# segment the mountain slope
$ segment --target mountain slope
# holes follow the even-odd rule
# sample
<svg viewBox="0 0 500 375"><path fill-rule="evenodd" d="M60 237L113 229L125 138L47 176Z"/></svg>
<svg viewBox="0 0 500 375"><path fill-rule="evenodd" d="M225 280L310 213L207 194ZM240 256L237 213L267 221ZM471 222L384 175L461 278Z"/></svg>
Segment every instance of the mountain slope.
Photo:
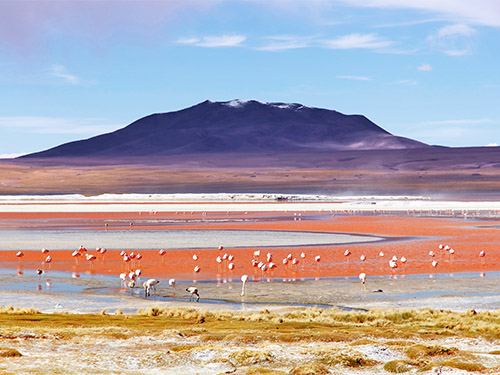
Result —
<svg viewBox="0 0 500 375"><path fill-rule="evenodd" d="M228 102L218 102L206 101L192 107L178 111L146 116L119 130L87 139L68 143L43 151L23 156L23 158L36 157L112 157L157 156L180 154L221 153L233 153L294 152L383 149L400 149L430 147L418 141L392 135L363 116L359 115L347 115L331 110L309 107L298 104L274 103L265 103L254 101L233 100Z"/></svg>

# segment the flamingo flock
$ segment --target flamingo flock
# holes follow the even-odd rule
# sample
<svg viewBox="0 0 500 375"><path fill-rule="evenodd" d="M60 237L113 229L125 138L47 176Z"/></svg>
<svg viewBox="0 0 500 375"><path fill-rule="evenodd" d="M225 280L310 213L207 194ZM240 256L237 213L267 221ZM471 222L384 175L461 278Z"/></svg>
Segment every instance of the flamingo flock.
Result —
<svg viewBox="0 0 500 375"><path fill-rule="evenodd" d="M293 281L310 270L314 265L318 272L322 259L321 255L308 254L305 250L297 253L290 252L280 260L274 260L278 255L258 249L253 251L251 258L251 264L254 271L253 281L273 281L275 270L280 270L284 281ZM408 259L404 255L399 258L395 254L385 263L386 254L381 250L378 254L379 270L368 269L376 260L376 256L359 252L355 249L345 249L338 251L339 256L343 255L345 264L350 268L359 267L359 278L365 291L368 272L373 272L374 275L383 273L383 265L389 266L390 277L396 278L400 268L404 271ZM119 274L123 287L133 291L140 284L142 255L133 251L129 252L124 250L119 253L122 264L123 273ZM234 255L224 250L224 246L218 246L219 254L215 259L215 265L218 274L232 276L233 272L247 268L239 263ZM81 245L77 250L72 251L71 255L75 262L75 267L79 266L80 259L86 260L89 269L93 270L96 264L104 263L107 250L98 246L92 254L85 246ZM430 270L435 270L444 262L453 262L456 252L451 246L441 244L435 249L431 249L427 252ZM194 263L191 267L193 274L193 282L196 282L197 275L202 271L202 266L207 268L205 273L212 269L203 254L195 253L191 255ZM41 267L37 273L40 278L53 261L57 261L57 252L53 253L44 247L41 251L42 256ZM156 286L160 281L156 279L149 279L142 284L145 297L156 296ZM242 287L241 296L246 296L246 286L250 278L245 273L241 277ZM478 253L481 266L486 266L486 251L481 249ZM175 297L176 279L167 279L171 292L172 297ZM199 292L197 288L193 287L195 289L185 290L199 302ZM157 252L162 264L165 262L167 252L163 248ZM15 255L21 263L25 254L19 250ZM201 258L205 258L205 263L199 264ZM360 259L354 262L350 259ZM191 292L196 289L196 294ZM312 259L308 265L308 259ZM333 264L328 262L327 266Z"/></svg>

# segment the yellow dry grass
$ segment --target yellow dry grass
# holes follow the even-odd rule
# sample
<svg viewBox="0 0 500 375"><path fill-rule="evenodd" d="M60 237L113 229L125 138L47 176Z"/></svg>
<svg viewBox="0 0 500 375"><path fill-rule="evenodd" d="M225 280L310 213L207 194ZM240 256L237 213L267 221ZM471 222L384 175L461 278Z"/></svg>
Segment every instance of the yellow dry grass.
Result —
<svg viewBox="0 0 500 375"><path fill-rule="evenodd" d="M2 329L1 339L28 338L42 338L59 342L90 339L115 340L126 340L141 337L161 337L168 335L178 338L178 342L165 346L165 352L177 356L189 356L192 352L209 351L220 353L230 346L232 350L225 358L237 368L259 368L262 374L280 373L279 366L283 366L283 360L277 358L267 346L274 343L280 346L315 344L315 350L307 350L310 361L306 366L296 366L292 373L322 373L324 369L341 368L368 368L378 366L388 372L401 373L415 369L426 370L439 366L453 367L471 372L479 372L486 369L475 354L442 344L443 337L457 339L478 338L494 341L500 339L500 312L456 312L429 309L405 310L343 311L336 309L301 308L290 311L273 312L207 311L197 309L152 307L132 315L99 313L93 314L44 314L34 310L7 308L0 308L0 325ZM358 347L370 345L382 346L398 352L406 360L394 360L384 363L368 358Z"/></svg>

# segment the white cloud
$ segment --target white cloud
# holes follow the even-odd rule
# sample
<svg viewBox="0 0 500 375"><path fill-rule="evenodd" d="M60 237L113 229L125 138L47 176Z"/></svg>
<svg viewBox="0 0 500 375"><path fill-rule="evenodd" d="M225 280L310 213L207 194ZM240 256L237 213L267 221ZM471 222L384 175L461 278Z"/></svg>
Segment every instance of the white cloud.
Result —
<svg viewBox="0 0 500 375"><path fill-rule="evenodd" d="M437 36L437 37L441 38L449 36L471 36L477 33L477 31L473 28L467 25L463 24L452 24L454 25L449 25L442 28L438 31Z"/></svg>
<svg viewBox="0 0 500 375"><path fill-rule="evenodd" d="M109 124L105 119L95 118L62 118L46 117L24 116L13 116L11 117L0 117L0 129L5 128L11 129L15 128L17 131L42 134L70 134L91 135L114 131L124 125Z"/></svg>
<svg viewBox="0 0 500 375"><path fill-rule="evenodd" d="M426 63L423 64L417 67L417 70L420 71L432 71L433 69L431 65Z"/></svg>
<svg viewBox="0 0 500 375"><path fill-rule="evenodd" d="M0 154L0 159L13 159L26 154L27 153L14 153L10 154Z"/></svg>
<svg viewBox="0 0 500 375"><path fill-rule="evenodd" d="M362 34L354 33L335 38L337 39L327 40L323 42L326 48L335 49L379 49L391 46L394 43L380 38L374 34Z"/></svg>
<svg viewBox="0 0 500 375"><path fill-rule="evenodd" d="M224 47L235 47L239 46L246 40L246 36L242 35L221 35L219 36L204 36L200 38L181 38L176 41L179 44L191 45L201 47L211 48Z"/></svg>
<svg viewBox="0 0 500 375"><path fill-rule="evenodd" d="M362 76L344 75L340 75L342 76L337 76L338 79L343 79L361 81L370 81L373 79L371 78L366 76Z"/></svg>
<svg viewBox="0 0 500 375"><path fill-rule="evenodd" d="M494 0L417 0L336 0L339 2L353 6L378 8L397 9L410 9L419 10L424 12L437 14L447 20L453 22L487 26L496 27L500 27L500 1Z"/></svg>
<svg viewBox="0 0 500 375"><path fill-rule="evenodd" d="M400 80L393 83L399 85L414 86L418 84L418 82L414 80L410 80L406 79L404 80Z"/></svg>
<svg viewBox="0 0 500 375"><path fill-rule="evenodd" d="M69 73L66 68L62 65L53 65L50 70L50 75L61 79L67 83L74 85L77 85L81 83L81 82L80 78L74 75Z"/></svg>
<svg viewBox="0 0 500 375"><path fill-rule="evenodd" d="M292 49L304 48L309 47L313 45L315 41L315 37L308 37L292 36L284 35L282 36L270 36L263 38L269 43L261 47L258 47L257 50L268 51L280 51Z"/></svg>
<svg viewBox="0 0 500 375"><path fill-rule="evenodd" d="M440 50L445 54L451 56L460 56L470 54L474 49L474 37L477 31L468 25L460 24L455 24L446 26L440 29L435 33L427 37L427 41L435 48Z"/></svg>
<svg viewBox="0 0 500 375"><path fill-rule="evenodd" d="M451 120L429 121L421 123L421 125L450 125L471 126L489 124L495 124L496 122L492 120L487 118L482 118L484 119L469 119Z"/></svg>

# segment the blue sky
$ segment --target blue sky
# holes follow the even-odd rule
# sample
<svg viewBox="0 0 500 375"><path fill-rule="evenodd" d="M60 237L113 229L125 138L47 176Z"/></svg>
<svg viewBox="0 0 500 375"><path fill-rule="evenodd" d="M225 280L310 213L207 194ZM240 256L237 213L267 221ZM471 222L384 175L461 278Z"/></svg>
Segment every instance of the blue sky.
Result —
<svg viewBox="0 0 500 375"><path fill-rule="evenodd" d="M347 114L363 114L391 133L434 144L453 146L479 146L500 144L500 1L496 0L265 0L228 1L220 0L36 0L0 0L0 155L5 156L38 151L69 141L86 138L118 129L148 114L182 109L208 99L222 101L238 98L298 103L337 110Z"/></svg>

